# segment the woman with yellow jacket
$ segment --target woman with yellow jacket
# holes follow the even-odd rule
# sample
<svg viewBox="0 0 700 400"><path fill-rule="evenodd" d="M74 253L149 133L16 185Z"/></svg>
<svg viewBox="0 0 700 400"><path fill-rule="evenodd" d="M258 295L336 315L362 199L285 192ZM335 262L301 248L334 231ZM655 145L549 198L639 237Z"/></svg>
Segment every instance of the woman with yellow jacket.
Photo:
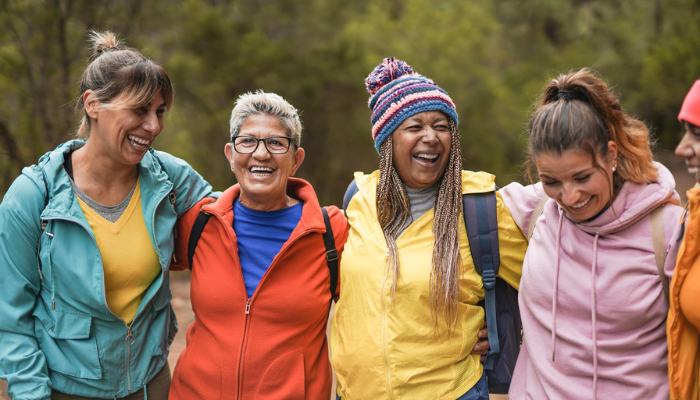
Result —
<svg viewBox="0 0 700 400"><path fill-rule="evenodd" d="M476 304L485 297L482 281L473 264L461 213L463 194L493 192L495 178L490 173L462 171L457 111L449 95L429 79L416 73L403 61L388 57L366 79L372 113L372 134L380 159L380 169L370 174L356 173L355 180L358 190L346 208L350 229L340 267L341 290L331 328L331 361L338 379L338 396L345 399L488 399L487 385L478 354L470 354L484 321L484 309ZM500 276L513 287L518 288L526 241L497 193L498 232L500 251Z"/></svg>
<svg viewBox="0 0 700 400"><path fill-rule="evenodd" d="M687 192L688 202L686 213L686 225L685 236L679 251L670 294L670 309L667 324L667 335L669 351L669 375L671 399L678 400L699 400L700 337L699 333L700 327L700 254L700 186L696 186ZM685 133L675 152L677 156L685 158L688 171L700 179L700 80L697 80L686 96L679 115L680 122L684 124Z"/></svg>

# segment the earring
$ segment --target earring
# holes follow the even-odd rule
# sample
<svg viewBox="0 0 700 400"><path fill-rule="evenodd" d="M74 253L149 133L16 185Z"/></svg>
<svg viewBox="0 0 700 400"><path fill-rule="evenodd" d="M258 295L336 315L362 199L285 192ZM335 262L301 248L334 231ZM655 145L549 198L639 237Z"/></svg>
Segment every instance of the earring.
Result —
<svg viewBox="0 0 700 400"><path fill-rule="evenodd" d="M612 172L615 172L616 171L616 167L614 165L612 168Z"/></svg>

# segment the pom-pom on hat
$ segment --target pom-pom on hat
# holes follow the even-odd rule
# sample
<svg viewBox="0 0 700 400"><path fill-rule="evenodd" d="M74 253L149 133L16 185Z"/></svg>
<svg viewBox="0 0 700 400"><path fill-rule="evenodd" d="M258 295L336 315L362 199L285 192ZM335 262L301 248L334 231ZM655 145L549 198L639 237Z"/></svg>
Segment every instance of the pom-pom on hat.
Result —
<svg viewBox="0 0 700 400"><path fill-rule="evenodd" d="M365 83L370 96L368 104L372 112L371 121L373 126L372 131L372 136L375 142L375 147L378 152L382 144L393 131L406 119L416 114L427 111L442 111L457 124L458 118L454 103L446 92L429 79L417 73L404 61L390 57L384 59L382 63L375 68L366 79Z"/></svg>
<svg viewBox="0 0 700 400"><path fill-rule="evenodd" d="M700 126L700 80L697 80L692 87L686 96L681 108L678 118L680 122L686 121L696 126Z"/></svg>

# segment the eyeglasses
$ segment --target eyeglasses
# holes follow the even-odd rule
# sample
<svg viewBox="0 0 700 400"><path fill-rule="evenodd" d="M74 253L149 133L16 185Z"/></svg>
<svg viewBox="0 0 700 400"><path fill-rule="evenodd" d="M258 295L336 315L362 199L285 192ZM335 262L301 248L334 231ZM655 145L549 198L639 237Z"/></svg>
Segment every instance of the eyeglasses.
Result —
<svg viewBox="0 0 700 400"><path fill-rule="evenodd" d="M233 138L233 144L235 151L241 154L250 154L255 152L262 141L265 147L270 154L284 154L288 152L291 144L292 137L274 136L260 139L252 136L237 136Z"/></svg>

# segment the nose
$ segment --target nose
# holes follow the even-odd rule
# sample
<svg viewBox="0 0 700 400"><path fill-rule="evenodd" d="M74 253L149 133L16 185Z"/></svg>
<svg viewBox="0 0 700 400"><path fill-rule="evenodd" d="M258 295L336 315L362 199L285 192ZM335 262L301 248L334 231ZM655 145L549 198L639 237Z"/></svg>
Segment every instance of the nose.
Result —
<svg viewBox="0 0 700 400"><path fill-rule="evenodd" d="M143 129L155 135L159 134L161 130L161 125L158 117L155 112L148 112L144 118L144 121L142 125Z"/></svg>
<svg viewBox="0 0 700 400"><path fill-rule="evenodd" d="M257 144L257 146L254 152L253 151L253 156L258 159L265 159L270 157L270 153L269 153L265 144L263 140L259 140Z"/></svg>
<svg viewBox="0 0 700 400"><path fill-rule="evenodd" d="M576 185L570 184L564 184L562 188L561 200L564 205L569 206L576 204L581 200L579 191Z"/></svg>
<svg viewBox="0 0 700 400"><path fill-rule="evenodd" d="M424 131L424 133L422 137L422 141L426 143L434 143L438 141L437 131L431 127L426 127Z"/></svg>
<svg viewBox="0 0 700 400"><path fill-rule="evenodd" d="M694 156L694 150L692 144L692 140L689 133L685 133L682 138L675 150L676 156L683 158L689 158Z"/></svg>

